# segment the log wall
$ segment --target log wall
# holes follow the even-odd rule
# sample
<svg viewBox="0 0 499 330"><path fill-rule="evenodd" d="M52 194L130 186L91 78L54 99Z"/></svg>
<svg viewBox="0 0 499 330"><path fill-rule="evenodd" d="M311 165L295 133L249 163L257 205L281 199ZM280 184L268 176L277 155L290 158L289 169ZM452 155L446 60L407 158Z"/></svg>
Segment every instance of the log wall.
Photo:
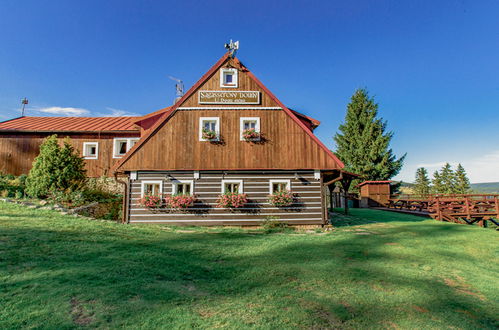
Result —
<svg viewBox="0 0 499 330"><path fill-rule="evenodd" d="M313 171L270 171L266 172L246 171L237 172L233 171L201 171L199 180L195 180L193 171L177 171L163 172L138 172L136 180L132 180L130 186L129 223L163 223L173 225L202 225L206 226L217 225L258 225L268 216L276 216L281 221L294 225L320 225L324 223L320 180L315 180ZM194 180L194 194L197 198L195 206L186 211L171 212L166 207L158 210L151 210L140 205L141 191L141 181L146 180L162 180L164 197L172 194L172 184L167 175L178 180ZM216 207L216 201L222 190L222 179L243 180L243 192L247 194L249 202L245 207L234 211ZM297 194L297 204L290 207L284 208L274 207L268 203L269 183L273 179L289 179L291 183L291 191ZM298 179L294 176L298 172Z"/></svg>

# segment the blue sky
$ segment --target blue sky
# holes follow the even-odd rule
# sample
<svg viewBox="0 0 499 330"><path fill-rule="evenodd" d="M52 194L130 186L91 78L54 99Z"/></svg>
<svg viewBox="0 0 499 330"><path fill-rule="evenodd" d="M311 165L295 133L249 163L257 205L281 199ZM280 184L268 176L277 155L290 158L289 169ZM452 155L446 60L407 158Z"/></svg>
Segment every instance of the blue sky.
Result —
<svg viewBox="0 0 499 330"><path fill-rule="evenodd" d="M1 0L0 5L0 120L18 116L20 99L25 96L29 98L28 115L48 115L59 112L91 115L145 114L171 104L174 97L174 82L168 79L169 75L181 78L188 89L224 52L223 44L231 38L242 42L238 56L284 103L321 121L316 133L329 147L334 148L333 136L344 117L347 102L356 88L366 87L380 105L380 113L395 134L391 145L398 155L408 152L405 167L397 178L412 182L416 167L424 165L432 172L444 162L463 163L473 182L499 181L499 1L204 1L33 1Z"/></svg>

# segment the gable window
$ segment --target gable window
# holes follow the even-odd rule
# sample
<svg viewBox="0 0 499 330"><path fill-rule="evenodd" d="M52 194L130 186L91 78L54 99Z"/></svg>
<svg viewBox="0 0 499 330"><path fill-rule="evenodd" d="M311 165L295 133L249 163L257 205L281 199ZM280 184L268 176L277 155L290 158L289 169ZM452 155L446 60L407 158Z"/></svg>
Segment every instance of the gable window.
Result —
<svg viewBox="0 0 499 330"><path fill-rule="evenodd" d="M98 142L84 142L83 145L83 155L85 159L98 159Z"/></svg>
<svg viewBox="0 0 499 330"><path fill-rule="evenodd" d="M243 181L241 180L222 180L222 194L225 193L236 193L240 194L243 193Z"/></svg>
<svg viewBox="0 0 499 330"><path fill-rule="evenodd" d="M290 191L291 189L291 185L290 180L270 180L269 186L269 190L270 194L273 194L277 192L286 191Z"/></svg>
<svg viewBox="0 0 499 330"><path fill-rule="evenodd" d="M199 132L199 141L218 141L220 133L220 122L219 117L200 117Z"/></svg>
<svg viewBox="0 0 499 330"><path fill-rule="evenodd" d="M224 68L220 70L220 87L223 87L234 88L238 87L238 70L234 68Z"/></svg>
<svg viewBox="0 0 499 330"><path fill-rule="evenodd" d="M141 196L143 197L146 195L150 195L161 196L163 191L162 186L163 186L162 181L142 181L141 184Z"/></svg>
<svg viewBox="0 0 499 330"><path fill-rule="evenodd" d="M175 195L179 194L192 195L193 193L193 181L191 180L174 180L176 181L172 181L172 194Z"/></svg>
<svg viewBox="0 0 499 330"><path fill-rule="evenodd" d="M240 120L240 140L242 141L244 140L249 141L256 141L260 140L260 118L258 117L241 117Z"/></svg>
<svg viewBox="0 0 499 330"><path fill-rule="evenodd" d="M120 158L126 154L133 146L139 139L140 138L116 138L114 139L113 148L113 158Z"/></svg>

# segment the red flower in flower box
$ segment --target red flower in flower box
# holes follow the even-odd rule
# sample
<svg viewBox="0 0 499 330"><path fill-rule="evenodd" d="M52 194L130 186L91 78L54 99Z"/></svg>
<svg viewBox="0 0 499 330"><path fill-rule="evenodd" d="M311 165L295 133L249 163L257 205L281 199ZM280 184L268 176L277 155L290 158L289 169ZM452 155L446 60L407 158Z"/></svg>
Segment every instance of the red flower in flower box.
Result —
<svg viewBox="0 0 499 330"><path fill-rule="evenodd" d="M217 207L222 208L230 208L230 209L243 207L248 202L246 194L241 194L228 192L221 195L220 195L217 201Z"/></svg>
<svg viewBox="0 0 499 330"><path fill-rule="evenodd" d="M279 207L287 207L292 205L294 201L295 198L293 193L288 190L284 190L282 191L274 192L273 194L269 195L269 203L274 206Z"/></svg>
<svg viewBox="0 0 499 330"><path fill-rule="evenodd" d="M259 140L260 138L260 132L257 132L255 128L249 128L251 129L246 129L242 132L242 136L244 140L249 141Z"/></svg>
<svg viewBox="0 0 499 330"><path fill-rule="evenodd" d="M203 129L202 132L202 138L205 140L213 140L217 138L217 132L213 130Z"/></svg>
<svg viewBox="0 0 499 330"><path fill-rule="evenodd" d="M189 207L193 206L195 201L196 201L196 197L194 195L184 194L177 194L169 197L165 198L165 201L168 206L173 209L186 209Z"/></svg>
<svg viewBox="0 0 499 330"><path fill-rule="evenodd" d="M157 208L161 207L162 203L162 200L160 196L154 195L145 195L140 199L139 203L143 206L147 207L148 208Z"/></svg>

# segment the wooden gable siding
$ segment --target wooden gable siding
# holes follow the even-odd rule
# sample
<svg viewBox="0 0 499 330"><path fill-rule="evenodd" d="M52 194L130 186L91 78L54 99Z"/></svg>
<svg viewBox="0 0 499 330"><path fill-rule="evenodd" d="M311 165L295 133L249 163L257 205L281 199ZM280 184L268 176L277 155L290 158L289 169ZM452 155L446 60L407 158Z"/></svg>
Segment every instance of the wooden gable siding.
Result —
<svg viewBox="0 0 499 330"><path fill-rule="evenodd" d="M138 172L136 180L132 180L130 186L129 223L164 223L172 225L201 225L205 226L220 225L252 226L258 225L269 216L275 216L279 220L292 225L320 225L324 224L321 195L321 184L319 180L315 180L313 171L272 171L264 172L238 171L224 171L200 172L200 178L196 181L191 171L180 171L170 172L163 171L159 172ZM173 211L167 208L163 208L151 210L140 205L141 191L141 182L145 180L161 180L164 197L170 196L172 192L172 183L168 178L168 174L173 180L193 180L194 185L193 190L197 198L195 205L186 211ZM216 201L222 190L222 179L229 180L243 180L243 189L247 196L249 203L242 208L233 211L216 207ZM291 190L296 194L297 200L295 206L282 208L274 207L268 203L269 183L271 179L285 179L291 181ZM300 178L294 177L297 172Z"/></svg>
<svg viewBox="0 0 499 330"><path fill-rule="evenodd" d="M122 166L120 170L179 170L254 169L337 169L338 165L294 121L282 111L278 110L191 110L179 111L159 130ZM220 117L221 143L199 141L199 117ZM250 142L240 141L240 117L260 117L260 128L263 135L262 142Z"/></svg>
<svg viewBox="0 0 499 330"><path fill-rule="evenodd" d="M28 174L32 166L34 159L38 156L40 147L44 139L51 134L34 134L4 134L0 135L0 172L6 174L11 174L15 175ZM110 169L113 164L119 159L112 158L113 148L113 139L117 137L139 137L139 133L113 134L60 134L59 142L63 142L64 137L68 136L71 138L72 144L82 155L83 145L84 142L99 142L98 159L86 159L85 161L88 177L99 177L103 175L111 176Z"/></svg>
<svg viewBox="0 0 499 330"><path fill-rule="evenodd" d="M217 70L209 79L196 90L192 96L184 101L179 107L221 107L219 108L228 107L248 107L248 105L226 104L219 104L215 105L211 104L198 104L198 91L202 90L205 91L224 91L228 92L239 91L259 91L261 94L260 105L251 105L249 106L278 107L278 104L266 94L264 90L243 70L238 70L238 88L226 88L220 87L220 70Z"/></svg>

